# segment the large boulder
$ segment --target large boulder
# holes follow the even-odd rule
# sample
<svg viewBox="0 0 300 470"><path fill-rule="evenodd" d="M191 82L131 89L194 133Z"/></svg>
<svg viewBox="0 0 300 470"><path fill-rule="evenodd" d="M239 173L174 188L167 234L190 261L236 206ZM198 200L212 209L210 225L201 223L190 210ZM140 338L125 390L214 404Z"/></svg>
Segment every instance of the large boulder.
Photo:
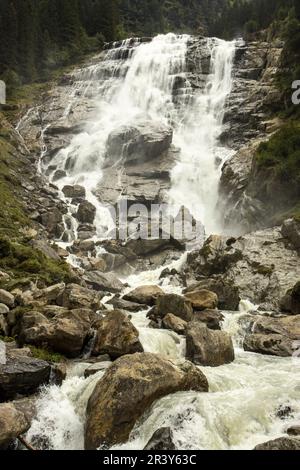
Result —
<svg viewBox="0 0 300 470"><path fill-rule="evenodd" d="M27 432L30 427L30 422L22 412L16 409L13 403L0 404L0 450L4 449L8 446L10 442L26 432Z"/></svg>
<svg viewBox="0 0 300 470"><path fill-rule="evenodd" d="M124 296L123 299L128 301L133 302L140 304L151 306L155 305L156 302L159 296L164 294L163 290L160 287L156 286L142 286L135 289Z"/></svg>
<svg viewBox="0 0 300 470"><path fill-rule="evenodd" d="M180 318L185 321L190 321L193 316L193 310L191 302L183 297L175 294L167 294L160 296L157 300L156 308L157 316L161 318L170 313Z"/></svg>
<svg viewBox="0 0 300 470"><path fill-rule="evenodd" d="M192 391L208 392L208 381L201 371L189 362L183 362L177 365L168 360L153 354L145 353L125 356L116 361L97 384L89 400L87 408L85 435L85 448L89 450L96 449L102 446L111 446L115 444L126 442L135 424L151 406L155 401L165 396L176 392L194 390Z"/></svg>
<svg viewBox="0 0 300 470"><path fill-rule="evenodd" d="M159 428L153 435L145 447L144 450L153 451L165 451L176 450L176 447L174 443L173 433L171 429L172 428Z"/></svg>
<svg viewBox="0 0 300 470"><path fill-rule="evenodd" d="M73 185L75 186L68 185L66 186L64 186L64 188L62 190L66 198L75 199L80 199L85 198L86 194L86 192L85 188L79 185Z"/></svg>
<svg viewBox="0 0 300 470"><path fill-rule="evenodd" d="M106 153L105 166L111 166L120 161L124 164L141 162L145 161L152 160L158 157L169 148L172 142L173 134L172 128L159 123L151 122L150 121L131 126L123 126L115 130L109 135L106 148Z"/></svg>
<svg viewBox="0 0 300 470"><path fill-rule="evenodd" d="M125 298L119 298L121 297L117 295L111 299L108 303L108 304L113 306L114 309L118 309L125 310L129 312L139 312L147 309L149 307L146 305L130 301L123 299Z"/></svg>
<svg viewBox="0 0 300 470"><path fill-rule="evenodd" d="M214 331L207 328L205 324L195 321L188 323L186 331L187 348L186 357L193 362L198 365L215 367L233 362L235 358L234 350L232 340L228 333L221 331Z"/></svg>
<svg viewBox="0 0 300 470"><path fill-rule="evenodd" d="M268 441L262 444L256 446L254 450L263 451L293 451L300 450L300 438L282 437L271 441Z"/></svg>
<svg viewBox="0 0 300 470"><path fill-rule="evenodd" d="M123 290L124 286L120 280L112 273L103 273L99 271L94 271L90 272L86 272L83 277L86 284L97 291L107 292L114 293L118 293Z"/></svg>
<svg viewBox="0 0 300 470"><path fill-rule="evenodd" d="M194 309L202 311L200 310L214 309L218 307L218 299L217 295L213 292L209 291L205 289L198 289L200 290L196 290L189 292L185 293L185 298L191 302Z"/></svg>
<svg viewBox="0 0 300 470"><path fill-rule="evenodd" d="M281 299L280 306L283 311L286 312L290 313L294 315L300 315L300 281L295 284L295 286L291 289L289 289L285 296Z"/></svg>
<svg viewBox="0 0 300 470"><path fill-rule="evenodd" d="M289 219L285 221L284 222L281 229L281 231L282 235L289 241L296 250L300 250L300 222L294 219Z"/></svg>
<svg viewBox="0 0 300 470"><path fill-rule="evenodd" d="M11 355L7 353L6 364L0 364L0 401L5 401L13 398L20 394L25 395L36 392L40 386L49 382L50 374L51 369L49 363L45 362L45 361L22 355Z"/></svg>
<svg viewBox="0 0 300 470"><path fill-rule="evenodd" d="M115 311L109 312L99 323L96 337L93 349L93 355L109 354L112 359L115 359L125 355L139 352L143 352L143 348L139 340L139 334L137 330L131 322L126 314L116 309Z"/></svg>
<svg viewBox="0 0 300 470"><path fill-rule="evenodd" d="M257 317L254 319L252 327L252 333L246 336L244 340L244 349L250 352L254 352L267 355L272 355L282 357L288 357L293 355L299 349L300 331L300 316L291 316L289 317L279 318Z"/></svg>
<svg viewBox="0 0 300 470"><path fill-rule="evenodd" d="M87 308L94 310L100 310L102 307L101 301L102 295L98 292L83 287L76 284L68 284L61 294L57 299L57 304L68 309Z"/></svg>
<svg viewBox="0 0 300 470"><path fill-rule="evenodd" d="M187 324L187 322L176 316L172 314L168 314L163 318L162 322L162 326L166 329L172 330L173 331L180 335L184 335L186 330Z"/></svg>
<svg viewBox="0 0 300 470"><path fill-rule="evenodd" d="M83 201L79 206L76 215L77 220L81 223L86 224L93 224L96 214L96 210L95 206L88 201Z"/></svg>
<svg viewBox="0 0 300 470"><path fill-rule="evenodd" d="M239 304L241 299L239 295L239 289L231 282L225 281L221 276L217 276L213 278L204 278L197 282L193 282L189 287L184 290L184 295L194 291L204 289L215 293L218 297L219 303L219 307L221 310L236 311L238 310Z"/></svg>
<svg viewBox="0 0 300 470"><path fill-rule="evenodd" d="M13 295L9 292L5 290L1 289L0 290L0 302L10 308L11 308L14 306L15 300Z"/></svg>
<svg viewBox="0 0 300 470"><path fill-rule="evenodd" d="M81 352L84 346L91 334L91 329L97 318L95 313L89 309L79 309L69 310L57 307L55 309L46 307L41 312L37 311L30 311L23 314L20 318L16 326L16 330L19 334L18 339L21 344L30 344L39 347L43 347L65 355L68 357L77 357Z"/></svg>

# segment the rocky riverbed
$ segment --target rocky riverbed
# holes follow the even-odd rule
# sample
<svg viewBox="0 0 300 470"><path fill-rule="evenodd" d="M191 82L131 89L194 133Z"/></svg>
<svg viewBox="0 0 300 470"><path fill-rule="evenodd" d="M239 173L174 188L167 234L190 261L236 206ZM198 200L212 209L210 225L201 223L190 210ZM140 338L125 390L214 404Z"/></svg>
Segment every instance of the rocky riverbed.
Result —
<svg viewBox="0 0 300 470"><path fill-rule="evenodd" d="M133 40L111 45L84 67L64 76L36 108L29 109L12 132L16 141L14 151L28 163L22 174L22 199L32 222L29 245L57 263L67 261L70 267L66 279L47 283L15 280L13 270L3 268L0 273L0 333L5 341L0 343L0 448L22 447L16 439L21 436L36 449L253 449L298 449L300 415L298 374L300 341L300 222L291 218L274 227L259 222L263 214L262 201L249 200L247 190L252 169L253 149L279 126L270 117L268 103L278 100L273 82L282 49L282 43L228 43L214 39L169 35L151 39ZM173 230L142 238L133 236L147 217L136 213L152 205L173 202L176 194L178 205L203 223L190 239L176 237ZM123 222L117 217L119 232L126 224L126 238L115 237L111 210L124 200L133 211ZM14 255L10 243L0 248L4 258ZM191 115L195 128L200 134L191 139ZM217 233L209 233L209 226L222 227Z"/></svg>

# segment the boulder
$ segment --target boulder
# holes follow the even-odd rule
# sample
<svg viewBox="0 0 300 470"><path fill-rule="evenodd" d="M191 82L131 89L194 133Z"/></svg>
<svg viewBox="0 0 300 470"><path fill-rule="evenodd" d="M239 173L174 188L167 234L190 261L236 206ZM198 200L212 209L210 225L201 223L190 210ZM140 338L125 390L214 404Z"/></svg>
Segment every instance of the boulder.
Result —
<svg viewBox="0 0 300 470"><path fill-rule="evenodd" d="M225 281L221 276L217 276L213 278L204 278L197 282L192 283L189 287L184 290L184 295L194 291L204 289L215 293L218 297L219 303L219 307L221 310L234 311L238 311L239 304L241 299L239 295L239 289L231 282Z"/></svg>
<svg viewBox="0 0 300 470"><path fill-rule="evenodd" d="M83 308L79 309L71 310L56 307L55 311L47 309L42 313L37 311L30 311L23 314L20 318L16 329L19 333L18 341L22 344L31 344L38 347L46 348L65 355L68 357L77 357L81 352L84 346L91 334L91 329L97 318L96 314L92 310Z"/></svg>
<svg viewBox="0 0 300 470"><path fill-rule="evenodd" d="M118 293L123 290L124 286L120 280L112 273L104 273L97 271L93 271L91 272L86 272L83 277L83 281L84 280L88 286L90 286L97 291L100 291L114 293Z"/></svg>
<svg viewBox="0 0 300 470"><path fill-rule="evenodd" d="M63 216L59 209L54 207L51 211L47 211L41 215L41 221L42 225L46 228L50 235L59 238L62 234L64 230L63 221Z"/></svg>
<svg viewBox="0 0 300 470"><path fill-rule="evenodd" d="M300 436L300 423L299 425L295 425L288 428L287 430L287 434L290 436Z"/></svg>
<svg viewBox="0 0 300 470"><path fill-rule="evenodd" d="M140 304L151 306L155 305L158 297L164 294L163 290L160 287L156 286L142 286L135 289L124 296L123 299L130 302L134 302Z"/></svg>
<svg viewBox="0 0 300 470"><path fill-rule="evenodd" d="M77 220L81 223L88 224L93 224L95 217L96 213L96 209L95 206L88 201L83 201L79 206L76 215Z"/></svg>
<svg viewBox="0 0 300 470"><path fill-rule="evenodd" d="M277 439L269 441L266 442L257 446L256 446L254 450L263 451L291 451L300 450L300 439L296 438L286 437L282 437Z"/></svg>
<svg viewBox="0 0 300 470"><path fill-rule="evenodd" d="M166 427L164 428L158 429L153 435L145 447L144 450L153 451L167 451L176 450L176 447L174 443L173 433L171 429L171 428Z"/></svg>
<svg viewBox="0 0 300 470"><path fill-rule="evenodd" d="M30 427L30 423L26 417L21 411L17 410L15 406L11 403L7 403L5 404L0 404L0 450L4 449L8 446L10 442L26 432L27 432Z"/></svg>
<svg viewBox="0 0 300 470"><path fill-rule="evenodd" d="M104 167L112 165L120 161L124 164L131 164L137 162L152 160L158 157L169 148L172 142L173 134L172 128L159 123L155 123L150 121L131 126L123 126L113 131L109 136L107 142L105 163Z"/></svg>
<svg viewBox="0 0 300 470"><path fill-rule="evenodd" d="M166 315L170 313L180 318L185 321L191 321L193 314L193 310L191 302L183 297L175 294L166 294L161 296L157 300L156 309L158 317L162 318Z"/></svg>
<svg viewBox="0 0 300 470"><path fill-rule="evenodd" d="M282 299L280 303L280 306L283 311L286 312L290 313L294 315L300 315L300 282L297 282L293 288L289 290L288 291Z"/></svg>
<svg viewBox="0 0 300 470"><path fill-rule="evenodd" d="M162 322L162 326L166 329L172 330L173 331L180 335L184 335L186 330L187 324L187 322L176 316L172 314L168 314L163 318Z"/></svg>
<svg viewBox="0 0 300 470"><path fill-rule="evenodd" d="M13 295L9 292L5 291L7 290L0 289L0 302L10 308L13 308L15 303L15 299Z"/></svg>
<svg viewBox="0 0 300 470"><path fill-rule="evenodd" d="M45 240L38 240L34 239L36 240L31 240L29 244L34 248L40 251L47 257L56 261L61 261L61 259L59 253Z"/></svg>
<svg viewBox="0 0 300 470"><path fill-rule="evenodd" d="M147 310L148 306L142 304L129 301L126 300L117 296L116 296L108 302L108 304L113 306L115 308L113 309L118 309L125 310L129 312L137 312L145 310Z"/></svg>
<svg viewBox="0 0 300 470"><path fill-rule="evenodd" d="M232 339L228 333L221 331L214 331L207 328L205 324L195 321L188 323L186 331L187 348L186 357L193 362L198 365L215 367L230 363L234 361L235 357Z"/></svg>
<svg viewBox="0 0 300 470"><path fill-rule="evenodd" d="M284 222L281 228L281 232L284 238L286 238L292 245L296 250L300 250L300 222L294 219L289 219L285 221Z"/></svg>
<svg viewBox="0 0 300 470"><path fill-rule="evenodd" d="M143 348L139 340L139 334L137 330L133 325L126 314L116 309L115 311L109 312L99 323L96 337L92 353L93 355L97 356L101 354L108 354L113 359L115 359L125 355L139 352L143 352Z"/></svg>
<svg viewBox="0 0 300 470"><path fill-rule="evenodd" d="M4 401L15 397L20 394L25 395L36 392L40 386L49 382L50 374L51 369L49 363L41 360L26 356L20 355L11 355L7 352L7 359L5 364L0 364L0 401Z"/></svg>
<svg viewBox="0 0 300 470"><path fill-rule="evenodd" d="M205 289L198 289L200 290L195 290L191 292L187 292L184 297L191 302L194 309L196 310L200 310L214 309L218 307L218 299L217 295L213 292L209 291Z"/></svg>
<svg viewBox="0 0 300 470"><path fill-rule="evenodd" d="M110 447L115 444L126 442L135 424L151 406L155 401L167 395L181 391L187 391L208 392L208 381L201 371L189 362L183 362L176 365L170 361L154 354L144 353L125 356L117 360L108 370L96 386L90 398L87 406L85 436L85 449L90 450L97 449L101 446Z"/></svg>
<svg viewBox="0 0 300 470"><path fill-rule="evenodd" d="M110 367L112 363L110 361L107 361L103 362L98 362L89 366L85 371L84 373L84 377L87 378L98 373L99 372L103 371L103 372Z"/></svg>
<svg viewBox="0 0 300 470"><path fill-rule="evenodd" d="M269 355L273 355L283 357L287 357L291 356L299 349L300 331L300 316L294 316L279 318L258 317L253 320L252 330L252 334L247 335L244 340L244 348L246 351Z"/></svg>
<svg viewBox="0 0 300 470"><path fill-rule="evenodd" d="M37 290L32 293L32 298L36 301L38 301L40 305L47 305L56 304L57 300L63 293L65 289L65 285L64 283L60 283L46 288L45 289Z"/></svg>
<svg viewBox="0 0 300 470"><path fill-rule="evenodd" d="M217 310L204 310L206 311L202 311L194 312L193 321L198 321L204 323L209 329L216 330L221 330L221 324L223 320L224 322L224 316Z"/></svg>
<svg viewBox="0 0 300 470"><path fill-rule="evenodd" d="M94 310L98 310L102 309L101 300L103 296L98 292L85 288L76 284L68 284L57 300L57 304L63 307L68 309L87 308Z"/></svg>
<svg viewBox="0 0 300 470"><path fill-rule="evenodd" d="M0 303L0 315L5 315L9 312L9 308L4 304Z"/></svg>
<svg viewBox="0 0 300 470"><path fill-rule="evenodd" d="M66 186L64 186L64 188L62 190L66 198L75 199L84 199L86 195L86 191L85 188L79 185L72 186L68 185Z"/></svg>

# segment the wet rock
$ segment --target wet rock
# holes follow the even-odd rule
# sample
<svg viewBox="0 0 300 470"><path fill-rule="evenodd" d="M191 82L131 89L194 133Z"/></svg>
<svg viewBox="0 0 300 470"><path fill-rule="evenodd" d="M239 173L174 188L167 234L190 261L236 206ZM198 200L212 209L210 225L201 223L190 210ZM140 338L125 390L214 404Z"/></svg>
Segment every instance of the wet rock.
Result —
<svg viewBox="0 0 300 470"><path fill-rule="evenodd" d="M197 290L193 290L195 291L187 292L184 297L192 303L192 307L196 310L200 310L214 309L218 307L218 299L217 295L213 292L209 291L205 289L201 289Z"/></svg>
<svg viewBox="0 0 300 470"><path fill-rule="evenodd" d="M13 308L15 303L15 299L13 295L9 292L5 291L7 290L0 289L0 302L10 308Z"/></svg>
<svg viewBox="0 0 300 470"><path fill-rule="evenodd" d="M191 321L193 314L193 310L191 302L187 300L183 297L175 294L166 294L161 296L157 298L156 311L158 317L162 318L166 315L170 313L180 318L185 321Z"/></svg>
<svg viewBox="0 0 300 470"><path fill-rule="evenodd" d="M175 248L176 250L183 251L185 248L185 244L177 240L176 240L172 236L165 238L147 239L132 239L126 242L125 246L139 256L144 257L148 256L155 253L163 251L169 248Z"/></svg>
<svg viewBox="0 0 300 470"><path fill-rule="evenodd" d="M53 210L48 211L41 215L41 221L42 225L44 225L47 230L49 234L57 238L59 238L62 234L64 230L64 227L62 223L63 221L63 216L59 209L55 208L51 209Z"/></svg>
<svg viewBox="0 0 300 470"><path fill-rule="evenodd" d="M172 142L173 134L172 128L165 126L160 123L156 123L148 121L150 122L141 123L134 127L132 126L123 126L120 128L113 131L108 138L107 144L105 166L110 166L120 160L125 164L136 162L152 160L159 156L169 148Z"/></svg>
<svg viewBox="0 0 300 470"><path fill-rule="evenodd" d="M18 355L17 356L7 353L7 360L5 364L0 364L0 401L4 401L15 397L18 395L27 395L36 391L43 384L48 383L50 376L50 366L47 362L26 356Z"/></svg>
<svg viewBox="0 0 300 470"><path fill-rule="evenodd" d="M36 311L32 311L24 313L19 320L16 329L19 333L18 341L22 344L31 344L38 347L46 348L65 355L68 357L77 357L81 352L90 334L92 326L97 318L95 313L92 310L80 308L82 309L69 310L56 307L56 311L47 309L42 313Z"/></svg>
<svg viewBox="0 0 300 470"><path fill-rule="evenodd" d="M198 365L215 367L233 362L235 358L233 344L231 338L228 333L221 331L215 331L208 329L202 322L193 321L188 324L186 331L187 347L186 358Z"/></svg>
<svg viewBox="0 0 300 470"><path fill-rule="evenodd" d="M113 359L115 359L128 354L133 354L139 352L143 352L143 348L139 340L139 334L137 330L131 322L126 314L118 310L110 312L99 322L95 341L92 354L95 356L102 354L108 354Z"/></svg>
<svg viewBox="0 0 300 470"><path fill-rule="evenodd" d="M83 201L79 206L78 211L76 215L77 220L81 223L88 224L93 224L95 217L96 213L96 209L95 206L88 201Z"/></svg>
<svg viewBox="0 0 300 470"><path fill-rule="evenodd" d="M62 170L56 170L54 174L52 179L54 183L55 182L59 181L61 179L65 178L67 175L66 171Z"/></svg>
<svg viewBox="0 0 300 470"><path fill-rule="evenodd" d="M187 324L187 322L176 316L172 314L166 314L162 320L162 324L164 328L171 330L175 332L180 335L184 335L186 330Z"/></svg>
<svg viewBox="0 0 300 470"><path fill-rule="evenodd" d="M257 446L256 446L254 450L263 451L291 451L300 450L300 439L296 438L286 437L282 437L280 438L266 442Z"/></svg>
<svg viewBox="0 0 300 470"><path fill-rule="evenodd" d="M160 287L156 286L142 286L135 289L124 296L123 299L130 302L134 302L140 304L151 306L155 305L157 300L159 296L164 294L163 290Z"/></svg>
<svg viewBox="0 0 300 470"><path fill-rule="evenodd" d="M287 434L290 436L299 436L300 438L300 425L296 425L289 427L287 430Z"/></svg>
<svg viewBox="0 0 300 470"><path fill-rule="evenodd" d="M196 290L205 289L214 292L218 296L219 304L219 308L222 310L237 311L239 306L240 300L239 292L238 288L231 283L224 281L221 276L219 277L217 276L213 278L204 278L201 280L192 283L189 287L184 290L184 294L187 294Z"/></svg>
<svg viewBox="0 0 300 470"><path fill-rule="evenodd" d="M221 330L221 324L223 320L224 322L224 316L217 310L206 310L204 311L194 312L193 319L193 321L198 321L204 323L209 329L216 330Z"/></svg>
<svg viewBox="0 0 300 470"><path fill-rule="evenodd" d="M85 188L79 185L72 186L68 185L66 185L62 190L66 198L75 199L84 199L86 196L86 192Z"/></svg>
<svg viewBox="0 0 300 470"><path fill-rule="evenodd" d="M291 356L299 349L300 333L300 319L299 315L294 317L287 317L278 319L274 318L257 317L252 327L252 334L246 336L244 342L244 350L252 352L256 352L261 354L272 355L283 357L287 357Z"/></svg>
<svg viewBox="0 0 300 470"><path fill-rule="evenodd" d="M289 219L285 221L284 222L281 228L281 232L283 236L284 237L289 240L289 241L296 250L300 250L300 222L299 222L294 219Z"/></svg>
<svg viewBox="0 0 300 470"><path fill-rule="evenodd" d="M285 312L291 313L291 314L295 315L299 315L300 313L300 282L298 282L292 289L288 290L288 291L285 296L281 299L280 304L281 309Z"/></svg>
<svg viewBox="0 0 300 470"><path fill-rule="evenodd" d="M20 411L16 409L12 403L8 403L4 404L0 404L0 450L4 450L8 446L10 442L26 432L27 432L30 427L30 423L24 414Z"/></svg>
<svg viewBox="0 0 300 470"><path fill-rule="evenodd" d="M176 450L176 447L174 443L173 433L171 429L166 427L167 428L162 428L157 430L153 435L145 447L144 450L153 451Z"/></svg>
<svg viewBox="0 0 300 470"><path fill-rule="evenodd" d="M101 362L93 364L86 369L84 373L84 377L87 378L98 373L103 371L103 372L107 369L112 365L112 362L108 361L106 362Z"/></svg>
<svg viewBox="0 0 300 470"><path fill-rule="evenodd" d="M109 447L115 444L126 442L135 424L157 399L175 392L192 390L202 392L208 392L208 383L203 373L189 362L182 362L177 365L157 355L144 353L131 355L120 358L110 367L104 376L97 384L88 403L87 409L85 433L85 448L89 450L96 449L103 445Z"/></svg>
<svg viewBox="0 0 300 470"><path fill-rule="evenodd" d="M116 309L119 309L124 310L130 312L137 312L145 310L147 310L148 306L143 304L133 302L125 300L116 296L108 302L108 304L113 306L115 310Z"/></svg>
<svg viewBox="0 0 300 470"><path fill-rule="evenodd" d="M56 303L61 306L70 310L80 308L86 308L91 309L96 311L102 309L101 299L104 297L100 293L83 287L76 284L68 284L65 288L61 294L57 298Z"/></svg>
<svg viewBox="0 0 300 470"><path fill-rule="evenodd" d="M62 385L67 376L67 367L66 363L57 363L52 365L51 370L51 383L60 386Z"/></svg>
<svg viewBox="0 0 300 470"><path fill-rule="evenodd" d="M88 286L90 286L97 291L100 291L114 293L118 293L123 290L124 286L120 280L112 273L107 273L103 274L102 272L96 271L86 272L83 277L83 281L84 280Z"/></svg>
<svg viewBox="0 0 300 470"><path fill-rule="evenodd" d="M50 245L46 240L32 240L31 242L30 240L30 245L34 248L42 252L47 257L56 261L61 261L61 259L57 251L53 248Z"/></svg>

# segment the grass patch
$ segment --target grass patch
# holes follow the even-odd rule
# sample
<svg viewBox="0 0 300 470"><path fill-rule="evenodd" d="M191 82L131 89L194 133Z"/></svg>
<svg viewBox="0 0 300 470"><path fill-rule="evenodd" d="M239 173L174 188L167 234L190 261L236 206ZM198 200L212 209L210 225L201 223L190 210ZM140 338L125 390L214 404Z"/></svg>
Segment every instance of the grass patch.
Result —
<svg viewBox="0 0 300 470"><path fill-rule="evenodd" d="M34 358L46 361L46 362L59 363L63 362L65 361L65 357L59 353L55 353L47 349L39 348L32 346L27 346L29 347Z"/></svg>

